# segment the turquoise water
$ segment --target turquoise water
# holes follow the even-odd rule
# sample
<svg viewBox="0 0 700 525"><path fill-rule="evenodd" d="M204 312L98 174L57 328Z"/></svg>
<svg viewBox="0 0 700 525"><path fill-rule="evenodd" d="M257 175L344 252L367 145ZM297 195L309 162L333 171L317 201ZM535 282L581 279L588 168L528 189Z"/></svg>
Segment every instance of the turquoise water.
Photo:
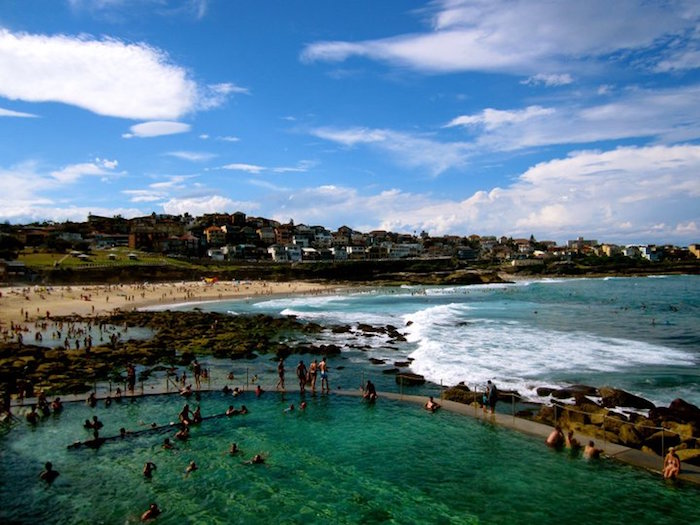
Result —
<svg viewBox="0 0 700 525"><path fill-rule="evenodd" d="M412 358L411 369L437 384L451 385L462 381L473 386L481 386L490 378L502 388L514 389L535 400L539 400L535 390L540 386L560 387L579 382L596 386L610 385L630 391L663 406L678 397L700 405L700 276L660 276L629 278L536 280L511 284L482 286L381 288L328 295L265 298L202 304L201 309L240 314L254 312L288 315L328 325L339 324L352 326L351 332L342 334L324 333L315 342L334 343L342 347L346 362L336 364L374 374L381 388L389 388L394 379L381 376L382 368L368 366L369 357L385 359L389 368L394 361ZM393 343L383 336L369 336L356 329L359 322L379 326L393 324L407 337L407 342Z"/></svg>
<svg viewBox="0 0 700 525"><path fill-rule="evenodd" d="M121 425L130 430L144 429L150 422L166 425L176 418L184 400L169 395L123 402L94 411L81 404L69 405L60 416L46 418L34 430L22 422L0 438L0 523L134 523L152 500L165 511L156 523L500 523L507 524L558 523L697 523L700 494L695 486L668 484L655 475L609 461L589 462L547 449L539 440L443 411L430 414L416 406L381 399L374 405L364 405L359 399L335 396L307 397L307 411L283 412L291 401L298 405L299 395L232 398L215 392L201 397L203 415L223 412L228 405L245 403L251 411L249 415L209 420L193 430L190 441L169 452L159 447L165 435L172 437L175 430L147 433L104 444L99 450L65 448L68 443L88 438L80 423L96 413L105 422L104 435L116 435ZM50 487L36 478L46 460L51 460L61 475ZM141 471L145 461L152 461L158 466L152 480L144 480ZM241 463L258 452L267 457L266 465L245 465ZM232 458L226 452L232 440L238 443L243 453ZM184 470L192 459L200 469L185 477Z"/></svg>

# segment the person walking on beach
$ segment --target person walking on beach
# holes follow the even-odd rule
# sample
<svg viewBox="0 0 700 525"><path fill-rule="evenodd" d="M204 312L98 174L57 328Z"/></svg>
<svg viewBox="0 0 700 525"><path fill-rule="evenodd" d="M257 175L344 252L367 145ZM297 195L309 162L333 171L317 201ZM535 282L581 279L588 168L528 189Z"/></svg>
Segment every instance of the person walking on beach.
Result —
<svg viewBox="0 0 700 525"><path fill-rule="evenodd" d="M278 382L275 389L283 391L285 390L285 385L284 378L285 374L284 361L283 359L280 359L277 367L278 377L279 377Z"/></svg>
<svg viewBox="0 0 700 525"><path fill-rule="evenodd" d="M307 380L307 369L303 361L300 360L296 368L296 373L299 380L300 392L304 394Z"/></svg>
<svg viewBox="0 0 700 525"><path fill-rule="evenodd" d="M330 391L328 377L328 369L326 359L326 357L324 356L318 366L320 372L322 393L324 392L324 388L327 393L331 392Z"/></svg>

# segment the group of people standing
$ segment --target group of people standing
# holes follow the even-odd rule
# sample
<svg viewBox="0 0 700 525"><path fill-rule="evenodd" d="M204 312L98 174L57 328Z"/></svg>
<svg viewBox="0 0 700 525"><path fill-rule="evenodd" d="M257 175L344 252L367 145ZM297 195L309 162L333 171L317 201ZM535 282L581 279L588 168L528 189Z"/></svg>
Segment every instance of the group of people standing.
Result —
<svg viewBox="0 0 700 525"><path fill-rule="evenodd" d="M326 357L323 357L320 362L316 359L311 362L308 369L302 360L300 360L295 370L299 383L300 392L305 394L307 385L311 385L311 390L315 395L316 389L317 376L320 375L321 379L321 393L330 393L330 388L328 378L328 366ZM280 358L277 366L278 380L275 388L279 391L285 391L285 370L284 359Z"/></svg>

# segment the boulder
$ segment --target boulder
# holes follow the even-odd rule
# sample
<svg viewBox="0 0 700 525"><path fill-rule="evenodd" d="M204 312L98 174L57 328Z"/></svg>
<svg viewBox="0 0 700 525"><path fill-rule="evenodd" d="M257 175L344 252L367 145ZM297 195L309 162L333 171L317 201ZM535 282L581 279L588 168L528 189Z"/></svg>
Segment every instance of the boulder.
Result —
<svg viewBox="0 0 700 525"><path fill-rule="evenodd" d="M369 360L372 364L379 365L385 364L386 361L382 359L374 358L370 358Z"/></svg>
<svg viewBox="0 0 700 525"><path fill-rule="evenodd" d="M666 431L658 431L653 434L644 440L644 445L650 448L660 455L664 455L667 451L669 447L678 445L680 443L680 439L678 435L672 432Z"/></svg>
<svg viewBox="0 0 700 525"><path fill-rule="evenodd" d="M396 383L400 385L409 386L416 386L424 384L426 381L423 375L413 373L403 372L396 375Z"/></svg>
<svg viewBox="0 0 700 525"><path fill-rule="evenodd" d="M629 447L636 448L641 447L644 440L644 438L636 428L633 424L625 423L619 428L618 433L621 443Z"/></svg>
<svg viewBox="0 0 700 525"><path fill-rule="evenodd" d="M650 410L649 417L658 423L665 421L674 421L680 423L692 423L696 428L700 429L700 408L681 399L676 399L670 403L669 408L659 407Z"/></svg>
<svg viewBox="0 0 700 525"><path fill-rule="evenodd" d="M598 391L595 387L593 387L586 385L573 385L566 388L554 390L551 394L551 396L560 399L567 399L572 398L579 394L586 396L593 395L597 395Z"/></svg>
<svg viewBox="0 0 700 525"><path fill-rule="evenodd" d="M538 387L536 390L537 395L541 397L545 397L550 395L551 394L556 390L555 388L547 387Z"/></svg>
<svg viewBox="0 0 700 525"><path fill-rule="evenodd" d="M625 391L608 387L601 387L599 391L601 398L602 405L606 407L628 407L640 409L652 409L656 406L650 401Z"/></svg>
<svg viewBox="0 0 700 525"><path fill-rule="evenodd" d="M676 452L682 462L685 462L694 465L700 466L700 449L696 448L688 449L676 450Z"/></svg>
<svg viewBox="0 0 700 525"><path fill-rule="evenodd" d="M407 361L396 361L392 364L396 367L401 368L403 368L407 367L411 364Z"/></svg>
<svg viewBox="0 0 700 525"><path fill-rule="evenodd" d="M469 391L469 389L461 388L458 386L456 386L445 390L442 394L442 399L458 402L458 403L469 404L477 402L481 399L481 394L479 393Z"/></svg>

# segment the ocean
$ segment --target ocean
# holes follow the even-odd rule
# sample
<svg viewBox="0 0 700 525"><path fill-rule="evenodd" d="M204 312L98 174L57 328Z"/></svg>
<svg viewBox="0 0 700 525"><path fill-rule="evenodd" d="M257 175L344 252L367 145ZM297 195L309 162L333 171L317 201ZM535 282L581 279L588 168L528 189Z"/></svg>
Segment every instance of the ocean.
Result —
<svg viewBox="0 0 700 525"><path fill-rule="evenodd" d="M653 277L550 279L521 281L510 284L444 287L422 286L353 289L332 294L257 298L179 306L233 314L260 313L287 315L327 325L350 325L350 333L326 333L314 338L315 342L342 346L346 373L369 375L388 385L381 372L398 360L411 359L410 370L441 386L463 383L479 388L490 378L502 389L511 389L532 400L542 401L535 391L539 386L562 387L573 384L617 387L646 398L658 405L666 405L676 398L700 405L700 276L657 276ZM376 326L394 325L407 339L397 343L384 334L366 334L357 329L360 322ZM369 365L369 358L385 360L385 367Z"/></svg>

